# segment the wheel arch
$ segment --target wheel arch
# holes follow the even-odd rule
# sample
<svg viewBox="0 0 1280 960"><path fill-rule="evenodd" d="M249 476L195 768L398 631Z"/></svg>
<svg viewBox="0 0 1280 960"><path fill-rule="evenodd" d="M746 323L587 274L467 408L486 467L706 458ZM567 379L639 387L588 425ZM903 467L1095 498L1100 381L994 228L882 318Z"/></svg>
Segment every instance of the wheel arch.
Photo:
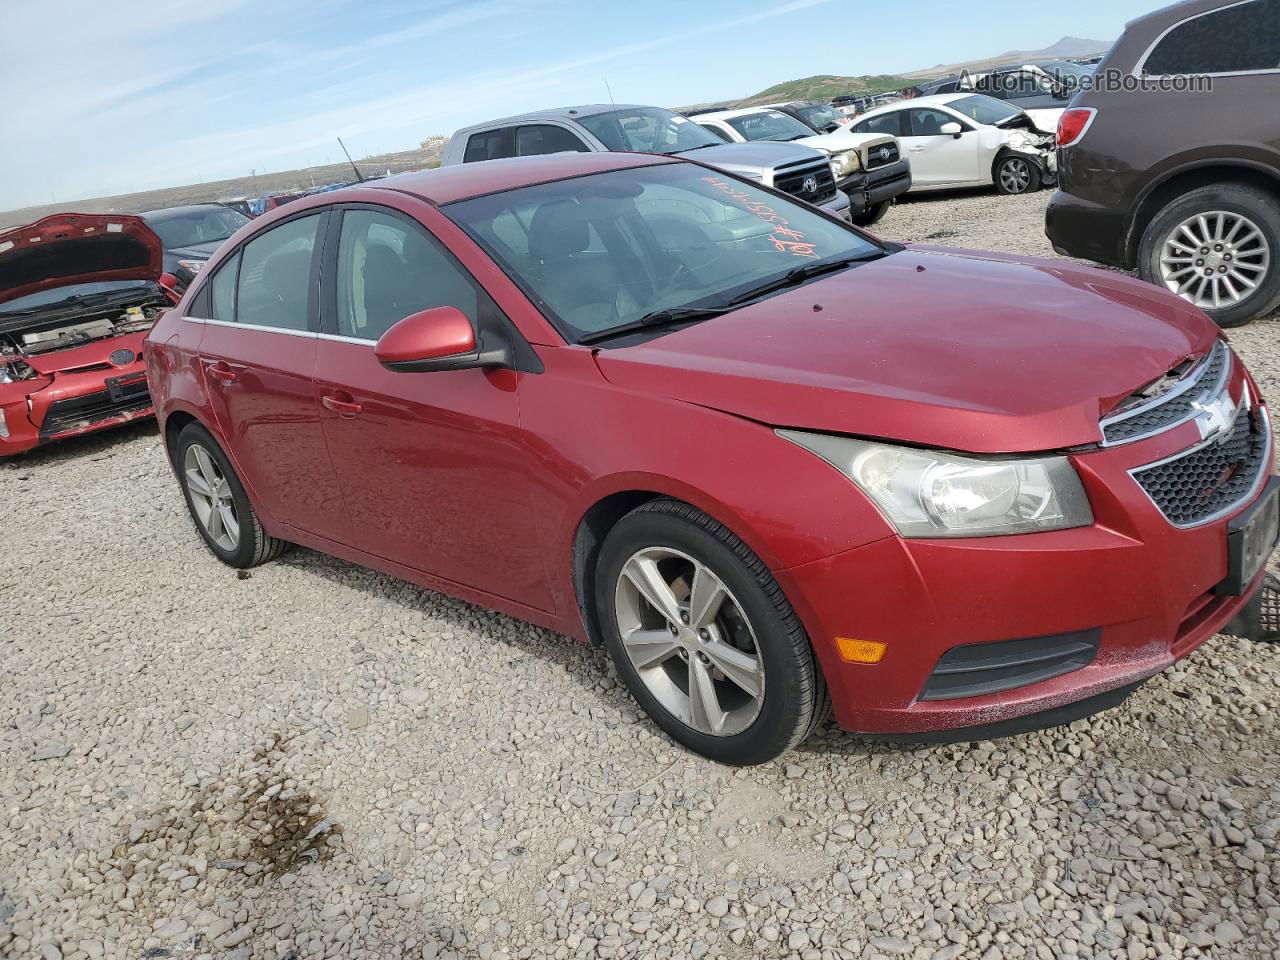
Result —
<svg viewBox="0 0 1280 960"><path fill-rule="evenodd" d="M1208 161L1189 166L1181 166L1169 172L1151 184L1135 205L1125 242L1125 265L1132 270L1137 264L1139 248L1146 230L1161 210L1177 197L1196 189L1217 184L1237 184L1251 186L1265 191L1280 199L1280 175L1275 170L1246 161Z"/></svg>

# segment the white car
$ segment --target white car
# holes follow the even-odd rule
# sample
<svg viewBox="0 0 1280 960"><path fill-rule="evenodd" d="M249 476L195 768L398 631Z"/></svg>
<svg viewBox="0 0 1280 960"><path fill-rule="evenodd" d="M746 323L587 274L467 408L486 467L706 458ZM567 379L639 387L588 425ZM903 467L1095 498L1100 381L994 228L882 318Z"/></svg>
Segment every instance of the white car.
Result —
<svg viewBox="0 0 1280 960"><path fill-rule="evenodd" d="M897 136L912 169L912 192L994 185L1002 194L1025 194L1057 179L1054 135L1039 130L1025 112L1000 100L977 94L954 93L908 99L868 112L856 120L851 129L858 133Z"/></svg>
<svg viewBox="0 0 1280 960"><path fill-rule="evenodd" d="M851 217L854 223L864 226L872 225L883 216L894 198L911 188L911 168L902 155L902 149L895 136L876 133L859 133L847 126L841 126L831 132L820 133L788 112L768 107L745 108L691 113L690 118L725 142L736 143L764 141L793 142L817 149L829 156L837 187L849 196Z"/></svg>

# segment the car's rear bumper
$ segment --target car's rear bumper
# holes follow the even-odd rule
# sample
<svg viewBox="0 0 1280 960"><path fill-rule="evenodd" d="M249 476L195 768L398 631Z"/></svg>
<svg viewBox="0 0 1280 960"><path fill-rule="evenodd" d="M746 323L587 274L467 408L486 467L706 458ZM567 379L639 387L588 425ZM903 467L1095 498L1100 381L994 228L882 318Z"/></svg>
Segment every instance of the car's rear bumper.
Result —
<svg viewBox="0 0 1280 960"><path fill-rule="evenodd" d="M1052 196L1046 211L1045 232L1058 254L1090 260L1112 266L1131 267L1126 253L1129 218L1125 210L1087 200L1058 189Z"/></svg>
<svg viewBox="0 0 1280 960"><path fill-rule="evenodd" d="M1099 709L1112 702L1106 695L1136 685L1193 651L1235 617L1262 581L1258 572L1242 596L1221 593L1228 581L1227 527L1263 495L1257 490L1223 519L1184 530L1170 524L1127 472L1189 444L1186 430L1176 439L1105 449L1077 456L1074 460L1094 506L1095 523L1089 527L1019 536L939 540L887 538L849 552L778 572L778 579L809 632L825 673L838 723L848 731L879 734L905 734L1012 729L1016 720L1069 713L1070 706L1093 700ZM957 677L957 648L968 648L961 658L1018 650L1017 685L982 693L982 676ZM883 658L875 664L848 662L840 656L839 637L885 644ZM1058 659L1055 646L1080 652L1078 660ZM1027 668L1041 650L1051 661ZM946 690L939 678L960 683ZM1055 675L1054 663L1068 667Z"/></svg>
<svg viewBox="0 0 1280 960"><path fill-rule="evenodd" d="M134 420L152 416L154 412L141 358L129 364L106 369L68 370L32 379L0 384L0 403L4 424L0 431L0 457L11 456L53 441L123 425ZM143 333L103 342L115 350L126 341L139 358Z"/></svg>

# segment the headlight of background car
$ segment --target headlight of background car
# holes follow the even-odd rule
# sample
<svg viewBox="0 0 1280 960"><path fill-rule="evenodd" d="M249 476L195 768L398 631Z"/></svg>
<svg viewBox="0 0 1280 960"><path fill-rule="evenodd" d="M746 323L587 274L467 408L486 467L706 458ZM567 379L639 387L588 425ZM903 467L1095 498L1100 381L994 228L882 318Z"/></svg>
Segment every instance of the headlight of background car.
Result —
<svg viewBox="0 0 1280 960"><path fill-rule="evenodd" d="M1005 535L1086 526L1094 520L1081 480L1066 458L1057 456L1001 459L974 458L827 435L779 429L776 433L822 457L850 478L876 505L903 537L925 538Z"/></svg>
<svg viewBox="0 0 1280 960"><path fill-rule="evenodd" d="M834 153L831 158L831 165L833 174L838 181L858 171L862 165L856 149Z"/></svg>
<svg viewBox="0 0 1280 960"><path fill-rule="evenodd" d="M204 260L182 259L178 261L178 266L194 274L198 273L205 264Z"/></svg>

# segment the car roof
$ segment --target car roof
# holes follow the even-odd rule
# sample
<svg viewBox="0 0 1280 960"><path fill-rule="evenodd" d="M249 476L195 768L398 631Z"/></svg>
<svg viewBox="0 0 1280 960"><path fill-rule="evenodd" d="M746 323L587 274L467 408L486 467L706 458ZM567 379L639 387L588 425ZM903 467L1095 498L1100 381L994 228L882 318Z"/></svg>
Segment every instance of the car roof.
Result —
<svg viewBox="0 0 1280 960"><path fill-rule="evenodd" d="M576 120L589 116L621 110L634 109L667 109L651 105L633 104L587 104L545 109L494 119L460 128L454 136L521 121L545 119Z"/></svg>
<svg viewBox="0 0 1280 960"><path fill-rule="evenodd" d="M197 211L201 211L213 209L229 209L224 202L208 202L207 203L193 204L163 208L143 212L137 215L150 221L157 222L183 217Z"/></svg>
<svg viewBox="0 0 1280 960"><path fill-rule="evenodd" d="M958 93L937 94L895 101L884 106L868 111L860 116L858 120L896 110L925 106L938 105L945 106L953 102L970 97L982 95L969 92L956 92Z"/></svg>
<svg viewBox="0 0 1280 960"><path fill-rule="evenodd" d="M567 152L562 153L457 164L419 172L400 174L373 182L352 185L350 189L388 190L412 195L438 205L542 183L617 170L672 163L684 162L677 158L661 155L618 152ZM342 190L318 196L333 202L340 202Z"/></svg>
<svg viewBox="0 0 1280 960"><path fill-rule="evenodd" d="M708 119L728 119L771 111L778 112L777 107L770 105L759 105L754 107L737 108L700 113L690 118L699 120Z"/></svg>

